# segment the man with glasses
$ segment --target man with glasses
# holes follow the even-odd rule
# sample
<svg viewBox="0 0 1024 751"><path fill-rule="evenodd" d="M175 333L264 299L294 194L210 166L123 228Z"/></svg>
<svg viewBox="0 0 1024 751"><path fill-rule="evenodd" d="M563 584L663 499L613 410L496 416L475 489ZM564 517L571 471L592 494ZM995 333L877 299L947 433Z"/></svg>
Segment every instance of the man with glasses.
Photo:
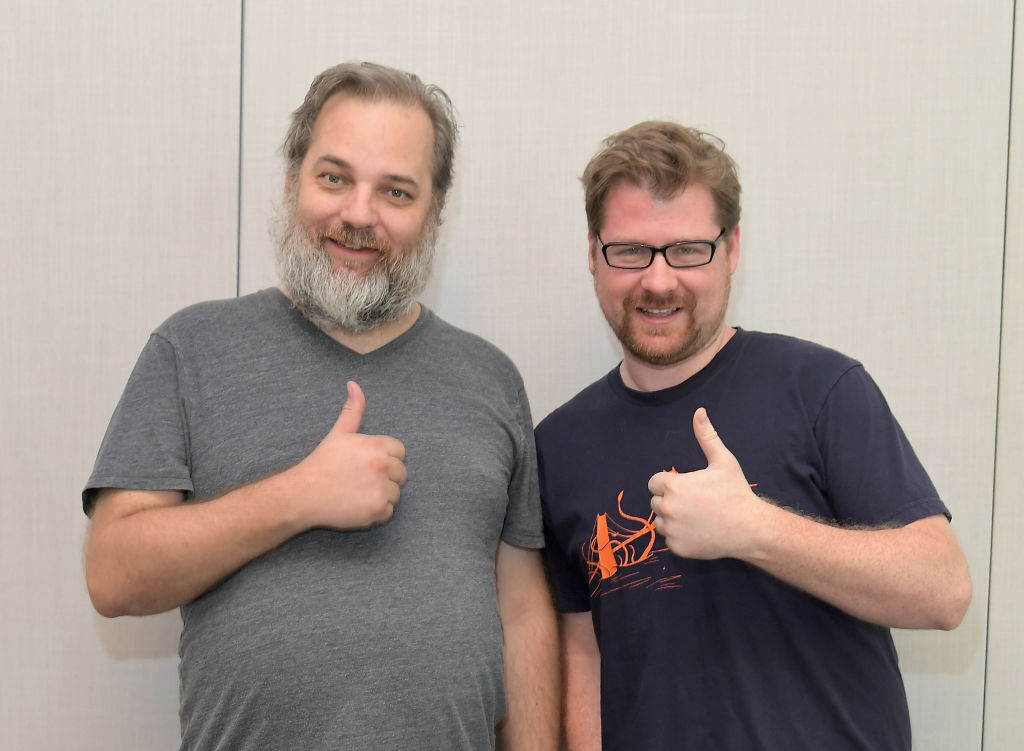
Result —
<svg viewBox="0 0 1024 751"><path fill-rule="evenodd" d="M489 749L556 749L558 686L557 627L539 550L543 542L530 413L521 379L509 359L481 339L445 323L416 301L430 274L440 215L451 180L457 129L448 95L411 74L369 63L345 63L318 75L293 118L285 143L285 199L277 230L279 286L235 299L197 304L170 317L149 339L116 409L82 498L91 522L86 548L86 578L93 603L104 616L143 615L179 607L182 749Z"/></svg>
<svg viewBox="0 0 1024 751"><path fill-rule="evenodd" d="M964 556L949 526L949 514L877 388L859 362L810 342L731 327L725 323L730 285L740 254L740 188L734 164L715 137L669 122L645 122L608 138L583 173L591 271L602 312L622 345L623 360L616 368L543 420L536 430L550 569L563 626L569 749L701 749L724 751L816 749L910 750L910 717L889 627L952 629L959 624L971 599L971 581Z"/></svg>

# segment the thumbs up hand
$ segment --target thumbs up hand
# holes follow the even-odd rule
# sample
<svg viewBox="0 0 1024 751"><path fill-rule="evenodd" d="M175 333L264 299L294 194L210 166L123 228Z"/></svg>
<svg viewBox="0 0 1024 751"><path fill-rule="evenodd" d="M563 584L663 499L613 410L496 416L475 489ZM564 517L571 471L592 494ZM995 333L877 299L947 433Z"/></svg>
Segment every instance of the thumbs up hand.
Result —
<svg viewBox="0 0 1024 751"><path fill-rule="evenodd" d="M366 399L359 385L351 381L347 385L347 399L334 426L310 454L289 471L292 496L303 528L323 527L338 530L359 529L386 522L391 518L400 495L400 486L408 476L404 463L405 449L401 442L391 436L371 436L358 433L366 405Z"/></svg>
<svg viewBox="0 0 1024 751"><path fill-rule="evenodd" d="M695 412L693 419L694 434L708 462L708 468L685 473L659 472L651 477L648 488L652 494L651 507L655 514L655 529L665 537L669 549L678 556L700 559L713 559L725 557L746 558L752 551L751 546L756 538L767 504L753 493L737 460L721 440L702 407Z"/></svg>

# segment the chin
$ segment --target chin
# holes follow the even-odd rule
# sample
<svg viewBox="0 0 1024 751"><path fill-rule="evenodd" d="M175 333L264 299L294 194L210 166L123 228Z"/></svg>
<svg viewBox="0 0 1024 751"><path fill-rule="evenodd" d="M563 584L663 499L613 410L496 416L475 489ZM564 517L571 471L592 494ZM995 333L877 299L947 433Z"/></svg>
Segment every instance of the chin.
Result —
<svg viewBox="0 0 1024 751"><path fill-rule="evenodd" d="M626 332L626 336L620 336L620 341L629 352L642 361L651 365L660 366L673 365L693 357L710 341L702 337L700 332L678 333L674 335L639 335L635 332Z"/></svg>
<svg viewBox="0 0 1024 751"><path fill-rule="evenodd" d="M363 278L373 271L376 266L376 262L370 263L361 263L350 261L339 261L331 260L331 268L334 274L343 276Z"/></svg>

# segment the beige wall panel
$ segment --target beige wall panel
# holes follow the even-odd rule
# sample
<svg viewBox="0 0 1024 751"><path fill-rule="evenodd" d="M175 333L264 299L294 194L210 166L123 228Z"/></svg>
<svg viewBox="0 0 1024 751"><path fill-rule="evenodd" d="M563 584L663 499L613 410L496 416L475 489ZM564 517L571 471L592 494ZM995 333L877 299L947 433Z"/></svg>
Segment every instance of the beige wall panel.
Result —
<svg viewBox="0 0 1024 751"><path fill-rule="evenodd" d="M110 413L148 332L173 310L196 299L235 294L240 2L212 3L196 0L141 4L132 0L2 0L0 91L4 120L0 197L0 294L5 310L0 327L0 467L5 499L0 506L0 587L4 602L3 636L0 642L0 746L6 749L132 750L177 748L177 615L107 621L94 614L85 591L80 554L86 525L79 498Z"/></svg>
<svg viewBox="0 0 1024 751"><path fill-rule="evenodd" d="M313 75L338 60L371 59L407 68L446 88L462 115L463 143L442 234L440 266L425 299L446 319L498 342L521 367L538 419L609 368L620 355L597 310L586 268L586 233L578 176L602 137L644 118L671 118L718 133L739 163L746 196L741 271L734 287L732 322L746 327L787 332L826 343L861 359L881 385L952 510L974 574L977 595L964 624L956 633L897 633L919 749L959 751L980 746L985 643L1012 3L963 0L846 3L780 0L771 4L651 0L628 4L574 0L551 4L387 1L361 6L309 0L283 6L264 0L247 2L241 286L244 292L275 283L267 219L281 192L281 164L275 153L288 119Z"/></svg>
<svg viewBox="0 0 1024 751"><path fill-rule="evenodd" d="M984 721L984 747L986 751L1018 748L1024 735L1024 643L1021 637L1024 624L1024 551L1020 543L1024 535L1024 506L1021 502L1021 490L1024 486L1024 395L1021 378L1024 373L1024 210L1024 103L1024 57L1020 55L1019 42L1024 36L1024 13L1017 11L1015 24L1018 47L1014 60L1013 109L1011 120L1006 243L1002 313L1002 331L994 509L992 543L992 566L989 615L988 659Z"/></svg>
<svg viewBox="0 0 1024 751"><path fill-rule="evenodd" d="M772 4L647 0L631 4L571 0L555 4L383 1L373 4L248 0L245 15L242 290L274 283L267 220L280 193L280 165L274 153L292 110L314 73L339 59L368 58L407 67L450 91L465 126L456 186L447 209L438 274L425 299L445 318L496 341L521 365L538 419L614 364L619 354L596 309L585 264L585 228L577 177L602 136L644 118L668 116L723 135L741 168L745 189L743 260L734 293L733 322L752 328L786 331L834 345L862 359L881 384L953 511L976 577L975 604L958 632L898 634L919 749L979 748L986 621L1012 3L962 0L845 3L780 0ZM0 737L5 748L135 749L176 746L176 615L108 622L93 614L84 591L79 553L85 525L76 500L117 395L150 329L189 301L234 295L241 3L0 0L0 90L6 126L0 187L0 293L8 311L0 323L0 469L8 501L0 506L0 588L7 604L0 658ZM1024 364L1020 215L1011 215L1008 242L986 748L1009 748L1021 736L1021 619L1018 490L1024 406L1015 385ZM1014 151L1013 196L1019 195L1022 159Z"/></svg>

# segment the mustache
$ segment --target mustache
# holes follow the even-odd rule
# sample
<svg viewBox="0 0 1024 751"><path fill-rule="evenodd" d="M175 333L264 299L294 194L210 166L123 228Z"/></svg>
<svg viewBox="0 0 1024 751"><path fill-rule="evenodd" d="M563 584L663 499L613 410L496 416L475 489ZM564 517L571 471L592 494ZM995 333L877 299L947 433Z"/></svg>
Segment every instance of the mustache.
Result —
<svg viewBox="0 0 1024 751"><path fill-rule="evenodd" d="M369 248L385 254L389 253L391 249L390 243L379 238L371 230L359 230L342 226L320 230L315 237L315 244L322 250L326 241L330 240L351 248Z"/></svg>
<svg viewBox="0 0 1024 751"><path fill-rule="evenodd" d="M657 309L680 308L686 310L692 310L694 306L692 298L687 296L673 295L660 296L647 293L629 297L624 300L624 307L628 310L639 308Z"/></svg>

